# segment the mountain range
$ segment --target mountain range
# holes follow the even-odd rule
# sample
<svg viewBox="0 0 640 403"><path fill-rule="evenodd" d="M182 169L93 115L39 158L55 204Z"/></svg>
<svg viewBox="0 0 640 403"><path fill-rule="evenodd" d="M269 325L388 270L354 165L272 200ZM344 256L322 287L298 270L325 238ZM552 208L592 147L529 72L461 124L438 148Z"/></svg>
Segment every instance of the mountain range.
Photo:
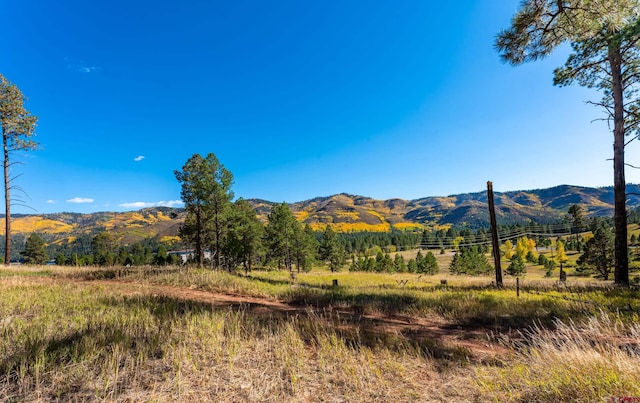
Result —
<svg viewBox="0 0 640 403"><path fill-rule="evenodd" d="M289 205L299 221L317 230L324 229L328 224L338 231L365 231L384 232L392 229L409 230L435 229L462 226L471 228L488 227L489 215L487 204L487 191L438 197L427 197L414 200L393 199L381 200L346 193L325 197L319 197ZM12 219L12 232L26 234L34 232L50 234L61 240L69 240L81 234L92 234L102 231L115 233L123 244L129 244L150 237L166 240L176 239L179 228L184 221L186 213L184 209L158 207L129 212L69 213L14 215ZM497 219L499 224L511 224L531 222L544 223L556 222L566 216L570 205L577 204L584 208L587 216L613 216L613 187L596 188L562 185L551 188L521 191L494 192ZM260 219L266 223L268 214L275 203L257 199L250 199ZM627 188L629 209L640 207L640 185L629 184ZM4 233L4 223L0 222L0 235Z"/></svg>

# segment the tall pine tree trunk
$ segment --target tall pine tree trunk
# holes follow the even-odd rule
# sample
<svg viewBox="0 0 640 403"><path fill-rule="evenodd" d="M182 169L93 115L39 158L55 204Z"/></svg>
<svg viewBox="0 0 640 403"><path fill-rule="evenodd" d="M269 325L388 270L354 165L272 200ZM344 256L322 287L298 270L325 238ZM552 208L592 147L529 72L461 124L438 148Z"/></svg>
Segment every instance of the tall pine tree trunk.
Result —
<svg viewBox="0 0 640 403"><path fill-rule="evenodd" d="M10 266L10 251L11 231L10 224L11 220L10 207L10 196L9 157L8 139L6 133L3 133L4 168L5 203L5 266Z"/></svg>
<svg viewBox="0 0 640 403"><path fill-rule="evenodd" d="M221 245L220 241L221 235L221 226L219 213L218 211L219 207L217 207L215 214L215 238L216 236L215 243L215 262L214 260L215 270L220 270L220 261Z"/></svg>
<svg viewBox="0 0 640 403"><path fill-rule="evenodd" d="M614 142L613 146L614 154L613 164L614 176L614 194L615 254L615 284L629 285L627 243L626 188L624 154L624 140L625 136L622 71L622 59L619 43L611 43L609 47L609 61L611 69L612 87L612 94L614 102Z"/></svg>
<svg viewBox="0 0 640 403"><path fill-rule="evenodd" d="M204 258L202 226L202 222L200 202L197 200L196 213L196 237L195 241L196 253L196 257L198 264L198 268L202 268L204 265Z"/></svg>

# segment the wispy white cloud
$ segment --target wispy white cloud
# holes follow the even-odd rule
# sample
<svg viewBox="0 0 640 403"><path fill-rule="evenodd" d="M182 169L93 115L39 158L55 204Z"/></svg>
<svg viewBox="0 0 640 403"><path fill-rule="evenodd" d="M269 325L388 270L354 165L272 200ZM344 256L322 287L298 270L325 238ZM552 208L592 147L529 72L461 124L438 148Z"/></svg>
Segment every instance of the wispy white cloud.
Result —
<svg viewBox="0 0 640 403"><path fill-rule="evenodd" d="M89 198L76 197L71 199L66 200L66 202L71 203L81 204L82 203L93 203L95 199Z"/></svg>
<svg viewBox="0 0 640 403"><path fill-rule="evenodd" d="M138 162L143 160L146 157L144 156L140 155L136 157L135 156L134 161Z"/></svg>
<svg viewBox="0 0 640 403"><path fill-rule="evenodd" d="M79 66L77 70L83 73L90 73L95 71L98 70L98 67L92 66Z"/></svg>
<svg viewBox="0 0 640 403"><path fill-rule="evenodd" d="M54 200L50 199L46 201L46 203L50 204L54 204L57 202Z"/></svg>
<svg viewBox="0 0 640 403"><path fill-rule="evenodd" d="M132 202L122 203L118 206L122 208L133 209L137 209L153 207L182 207L184 203L180 200L171 200L169 201L147 202Z"/></svg>
<svg viewBox="0 0 640 403"><path fill-rule="evenodd" d="M69 58L70 57L64 57L64 61L66 62L67 66L67 68L75 71L87 74L90 73L95 72L100 70L100 68L96 66L90 66L85 64L81 62L78 62Z"/></svg>

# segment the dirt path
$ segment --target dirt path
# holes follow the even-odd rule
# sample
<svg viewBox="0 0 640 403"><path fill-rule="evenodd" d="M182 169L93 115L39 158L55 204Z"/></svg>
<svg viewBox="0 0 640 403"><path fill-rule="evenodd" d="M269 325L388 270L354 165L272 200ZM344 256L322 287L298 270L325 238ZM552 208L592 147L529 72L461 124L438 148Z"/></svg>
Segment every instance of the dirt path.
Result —
<svg viewBox="0 0 640 403"><path fill-rule="evenodd" d="M117 280L83 280L58 277L20 277L19 284L31 283L38 284L66 283L107 287L111 291L128 296L147 295L160 296L185 301L191 301L209 304L217 308L245 309L256 315L313 315L317 318L333 322L334 327L343 329L357 327L361 334L376 336L385 335L413 341L428 341L437 343L443 358L456 351L469 353L468 359L474 361L494 360L506 357L512 351L489 337L491 330L482 328L471 329L460 327L454 322L438 317L423 317L391 316L378 313L365 313L346 308L296 306L272 299L220 293L167 285L148 284ZM0 283L12 282L11 278L4 278Z"/></svg>

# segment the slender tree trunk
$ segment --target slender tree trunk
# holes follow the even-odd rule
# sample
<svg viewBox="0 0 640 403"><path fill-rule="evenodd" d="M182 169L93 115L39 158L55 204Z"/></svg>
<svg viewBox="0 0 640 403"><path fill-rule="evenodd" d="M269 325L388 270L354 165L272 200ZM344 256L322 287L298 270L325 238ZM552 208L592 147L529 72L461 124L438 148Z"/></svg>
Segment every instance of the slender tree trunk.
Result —
<svg viewBox="0 0 640 403"><path fill-rule="evenodd" d="M291 264L291 258L290 254L289 241L288 232L285 228L285 245L286 249L285 264L286 269L291 272L292 271Z"/></svg>
<svg viewBox="0 0 640 403"><path fill-rule="evenodd" d="M10 225L11 221L10 206L10 188L9 165L9 151L7 141L7 135L3 133L4 168L4 176L5 198L5 266L10 266L10 251L11 229Z"/></svg>
<svg viewBox="0 0 640 403"><path fill-rule="evenodd" d="M615 267L614 278L616 284L629 285L627 241L626 189L624 155L624 138L625 134L624 121L622 70L621 68L622 60L619 44L610 44L609 51L609 59L612 75L612 85L614 105L614 142L613 146L614 154L613 170L614 172L614 194L615 254Z"/></svg>
<svg viewBox="0 0 640 403"><path fill-rule="evenodd" d="M221 230L220 219L218 210L218 206L216 209L215 216L215 237L216 235L215 244L215 269L219 271L220 265L220 254L221 248L220 244Z"/></svg>
<svg viewBox="0 0 640 403"><path fill-rule="evenodd" d="M202 234L202 226L201 209L199 203L196 208L196 257L198 264L198 268L202 268L204 264L204 256Z"/></svg>
<svg viewBox="0 0 640 403"><path fill-rule="evenodd" d="M212 261L215 270L219 270L221 266L221 259L220 259L222 250L221 241L222 235L224 230L222 221L224 217L221 216L222 203L219 202L218 196L214 194L213 197L213 212L214 216L213 223L214 227L213 230L215 237L215 241L212 246L214 247L215 253L214 259Z"/></svg>

